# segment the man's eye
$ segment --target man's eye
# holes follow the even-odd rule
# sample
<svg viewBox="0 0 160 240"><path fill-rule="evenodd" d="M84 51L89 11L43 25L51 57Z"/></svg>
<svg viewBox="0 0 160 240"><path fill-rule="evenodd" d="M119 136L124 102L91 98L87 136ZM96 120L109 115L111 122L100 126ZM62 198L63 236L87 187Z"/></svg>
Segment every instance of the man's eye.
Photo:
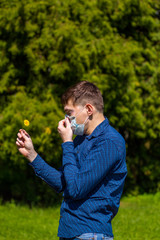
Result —
<svg viewBox="0 0 160 240"><path fill-rule="evenodd" d="M70 111L66 114L69 116L71 116L73 112L74 111Z"/></svg>
<svg viewBox="0 0 160 240"><path fill-rule="evenodd" d="M76 118L73 116L71 116L69 117L71 121Z"/></svg>

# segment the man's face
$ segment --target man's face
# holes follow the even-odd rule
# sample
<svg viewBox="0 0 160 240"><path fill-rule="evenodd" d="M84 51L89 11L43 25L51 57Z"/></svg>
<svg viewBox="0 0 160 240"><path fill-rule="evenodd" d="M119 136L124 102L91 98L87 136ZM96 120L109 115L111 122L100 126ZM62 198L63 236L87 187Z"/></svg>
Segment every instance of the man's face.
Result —
<svg viewBox="0 0 160 240"><path fill-rule="evenodd" d="M75 116L76 118L76 123L79 124L83 124L86 119L88 116L86 109L86 108L81 105L73 105L73 103L71 99L70 99L66 105L64 106L64 110L67 115L71 116Z"/></svg>

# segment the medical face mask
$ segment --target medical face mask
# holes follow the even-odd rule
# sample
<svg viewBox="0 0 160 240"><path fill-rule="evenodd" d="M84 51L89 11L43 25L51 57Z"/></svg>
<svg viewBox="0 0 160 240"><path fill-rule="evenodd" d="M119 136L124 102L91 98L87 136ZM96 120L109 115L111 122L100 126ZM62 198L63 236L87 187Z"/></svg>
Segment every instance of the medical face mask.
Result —
<svg viewBox="0 0 160 240"><path fill-rule="evenodd" d="M83 124L77 124L76 122L76 118L83 110L75 116L70 116L66 115L65 117L69 118L70 122L71 122L71 126L72 130L75 135L80 135L81 137L84 133L84 130L85 124L89 117L87 117L87 118L84 122Z"/></svg>

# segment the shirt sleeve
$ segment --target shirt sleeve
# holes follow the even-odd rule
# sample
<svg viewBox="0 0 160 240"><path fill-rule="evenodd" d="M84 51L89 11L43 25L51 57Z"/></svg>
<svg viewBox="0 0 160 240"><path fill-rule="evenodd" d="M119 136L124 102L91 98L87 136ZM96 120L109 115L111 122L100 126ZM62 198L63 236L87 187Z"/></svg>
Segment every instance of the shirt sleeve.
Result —
<svg viewBox="0 0 160 240"><path fill-rule="evenodd" d="M63 166L64 174L66 185L64 193L66 197L70 197L74 199L79 199L83 198L96 187L97 184L101 182L104 177L109 173L116 162L119 158L118 151L114 143L110 140L105 140L99 143L94 147L90 151L84 161L80 168L78 166L76 160L76 155L74 150L74 146L72 142L67 142L62 144L63 152Z"/></svg>
<svg viewBox="0 0 160 240"><path fill-rule="evenodd" d="M40 177L43 180L52 187L58 192L62 192L64 190L65 186L65 182L62 169L61 170L57 170L54 168L50 166L38 155L37 156L33 162L29 163L30 166L32 166L35 172L36 176Z"/></svg>

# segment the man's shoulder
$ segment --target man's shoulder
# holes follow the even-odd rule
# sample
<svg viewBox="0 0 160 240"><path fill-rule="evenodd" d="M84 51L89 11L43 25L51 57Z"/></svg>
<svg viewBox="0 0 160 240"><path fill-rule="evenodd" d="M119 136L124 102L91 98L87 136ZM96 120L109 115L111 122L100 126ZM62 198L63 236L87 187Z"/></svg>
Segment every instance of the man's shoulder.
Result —
<svg viewBox="0 0 160 240"><path fill-rule="evenodd" d="M104 140L109 141L111 141L116 147L120 154L121 153L123 152L124 154L125 148L125 140L121 134L114 128L110 125L109 125L107 129L106 130L105 132L104 130L104 134L103 136Z"/></svg>
<svg viewBox="0 0 160 240"><path fill-rule="evenodd" d="M123 137L118 131L118 129L117 131L114 127L113 128L110 124L107 129L106 128L106 132L105 130L104 133L105 137L112 139L115 141L120 141L125 142L125 141Z"/></svg>

